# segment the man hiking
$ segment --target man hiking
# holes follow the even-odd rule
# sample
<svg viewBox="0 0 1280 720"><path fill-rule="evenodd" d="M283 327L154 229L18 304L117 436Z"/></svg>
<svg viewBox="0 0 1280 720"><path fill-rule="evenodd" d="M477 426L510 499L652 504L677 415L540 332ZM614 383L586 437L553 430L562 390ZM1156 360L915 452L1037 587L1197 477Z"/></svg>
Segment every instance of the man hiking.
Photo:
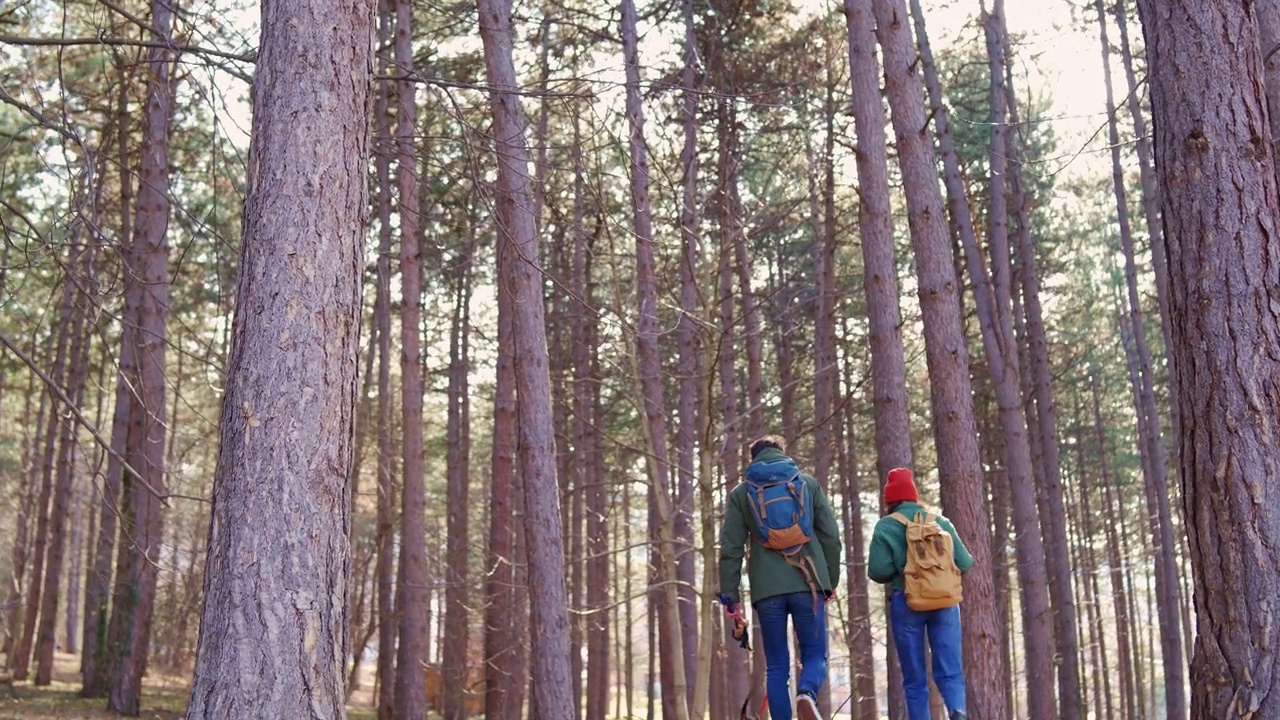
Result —
<svg viewBox="0 0 1280 720"><path fill-rule="evenodd" d="M876 523L868 555L868 578L892 587L889 609L893 637L901 668L909 720L930 720L928 676L926 666L926 635L932 654L933 678L953 720L965 719L965 682L962 661L961 619L959 605L962 597L960 577L974 562L948 519L920 505L911 471L903 467L890 470L882 496L889 512Z"/></svg>
<svg viewBox="0 0 1280 720"><path fill-rule="evenodd" d="M785 454L785 440L772 435L755 440L750 447L751 462L743 479L729 494L720 539L720 597L731 617L742 623L739 599L744 550L749 542L748 569L751 598L759 624L766 664L766 689L771 720L793 720L789 683L790 661L787 620L790 615L799 647L801 665L795 713L799 720L819 720L816 697L827 676L827 646L826 603L839 582L841 547L838 525L828 499L813 476L801 472L795 462Z"/></svg>

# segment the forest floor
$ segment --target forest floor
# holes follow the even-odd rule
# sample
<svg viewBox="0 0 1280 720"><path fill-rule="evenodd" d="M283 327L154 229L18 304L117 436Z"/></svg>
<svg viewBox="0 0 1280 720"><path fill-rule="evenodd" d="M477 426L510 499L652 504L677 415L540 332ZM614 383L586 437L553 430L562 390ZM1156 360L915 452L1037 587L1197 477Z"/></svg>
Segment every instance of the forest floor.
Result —
<svg viewBox="0 0 1280 720"><path fill-rule="evenodd" d="M0 720L119 720L120 716L107 711L103 699L86 699L79 697L80 679L78 655L57 653L55 657L54 680L48 687L35 687L28 681L13 682L11 694L7 686L0 684ZM151 673L145 678L140 719L145 720L183 720L188 699L189 678ZM372 720L376 714L368 707L369 693L367 689L362 693L359 689L352 698L356 705L347 707L349 720Z"/></svg>

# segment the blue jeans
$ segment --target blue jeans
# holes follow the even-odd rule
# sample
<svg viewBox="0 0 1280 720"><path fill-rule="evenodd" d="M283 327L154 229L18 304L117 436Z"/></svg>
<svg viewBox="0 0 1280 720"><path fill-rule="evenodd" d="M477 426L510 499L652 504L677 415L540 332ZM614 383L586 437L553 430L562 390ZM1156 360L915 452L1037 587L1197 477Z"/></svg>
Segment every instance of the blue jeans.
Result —
<svg viewBox="0 0 1280 720"><path fill-rule="evenodd" d="M766 689L771 720L791 720L793 716L789 683L790 669L790 650L787 632L787 617L791 616L800 650L801 671L798 681L798 691L816 696L827 677L827 636L825 606L826 601L821 595L817 596L815 613L815 596L809 592L798 592L766 598L754 604L760 627L761 640L766 661Z"/></svg>
<svg viewBox="0 0 1280 720"><path fill-rule="evenodd" d="M965 683L962 658L962 639L960 610L958 606L927 612L916 612L908 606L904 592L894 591L890 603L890 613L894 640L902 673L909 720L930 720L928 675L926 667L925 636L932 652L932 664L934 680L949 711L965 710Z"/></svg>

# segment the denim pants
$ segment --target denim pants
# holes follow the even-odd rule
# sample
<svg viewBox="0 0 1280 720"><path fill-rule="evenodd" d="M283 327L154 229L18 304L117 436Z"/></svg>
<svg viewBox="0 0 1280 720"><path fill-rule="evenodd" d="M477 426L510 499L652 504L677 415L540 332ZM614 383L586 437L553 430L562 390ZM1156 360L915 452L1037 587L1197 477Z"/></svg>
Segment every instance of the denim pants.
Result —
<svg viewBox="0 0 1280 720"><path fill-rule="evenodd" d="M927 612L917 612L908 606L904 592L895 591L890 601L890 612L893 636L901 668L909 720L930 720L929 692L925 645L926 635L932 654L932 664L934 680L949 711L965 710L965 683L962 658L961 612L958 606Z"/></svg>
<svg viewBox="0 0 1280 720"><path fill-rule="evenodd" d="M826 601L820 594L816 598L811 592L798 592L766 598L754 604L760 627L761 640L766 661L766 689L771 720L792 720L793 716L789 683L790 669L790 651L786 618L791 617L800 651L801 670L798 682L798 691L816 696L826 679L828 654L827 650Z"/></svg>

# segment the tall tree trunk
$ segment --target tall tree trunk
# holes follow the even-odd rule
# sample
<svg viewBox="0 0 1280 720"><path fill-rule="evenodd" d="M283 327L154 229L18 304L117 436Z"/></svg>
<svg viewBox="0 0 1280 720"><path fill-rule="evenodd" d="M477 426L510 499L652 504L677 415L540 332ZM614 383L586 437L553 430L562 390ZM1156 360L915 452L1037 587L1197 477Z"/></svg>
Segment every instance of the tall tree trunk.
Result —
<svg viewBox="0 0 1280 720"><path fill-rule="evenodd" d="M864 286L869 326L877 477L882 484L892 468L912 466L913 455L906 395L905 369L899 289L895 260L889 185L885 112L880 89L881 68L876 55L872 0L845 0L852 88L852 110L856 127L857 149L859 230L864 268ZM896 649L891 641L887 650L890 717L898 719L905 713L900 670L896 662Z"/></svg>
<svg viewBox="0 0 1280 720"><path fill-rule="evenodd" d="M1174 375L1169 297L1169 267L1160 224L1160 199L1152 159L1151 138L1141 104L1142 92L1135 72L1128 32L1128 13L1125 2L1116 1L1114 9L1121 46L1121 56L1127 82L1126 100L1134 131L1134 145L1139 162L1142 204L1151 253L1168 376L1171 386ZM1171 400L1169 404L1172 431L1175 436L1180 434L1181 421L1178 403ZM1269 0L1254 6L1261 22L1263 15L1276 11L1280 6ZM1193 629L1188 625L1185 632L1192 635Z"/></svg>
<svg viewBox="0 0 1280 720"><path fill-rule="evenodd" d="M166 329L170 303L168 258L169 166L168 141L174 86L171 75L174 52L170 48L173 9L167 0L153 0L151 4L152 41L143 129L144 148L141 156L133 254L141 287L138 309L137 352L141 425L135 425L140 450L135 468L140 474L131 485L133 535L128 546L129 559L125 567L117 567L113 617L120 615L123 642L118 663L113 669L107 705L110 710L127 715L138 715L142 678L145 674L163 528L162 503L166 490L165 457L167 423L165 362L167 343Z"/></svg>
<svg viewBox="0 0 1280 720"><path fill-rule="evenodd" d="M31 515L36 506L40 490L33 471L35 453L34 448L39 431L32 428L43 428L48 394L40 394L41 400L34 415L35 423L27 427L23 443L20 470L21 483L17 514L15 521L15 534L10 557L10 581L6 600L4 652L8 660L12 660L23 623L23 613L24 599L30 576L27 572L31 537ZM32 418L32 398L37 395L34 389L34 374L29 374L30 381L25 395L23 418Z"/></svg>
<svg viewBox="0 0 1280 720"><path fill-rule="evenodd" d="M635 360L644 409L644 423L649 452L647 460L653 501L657 511L656 534L659 574L662 589L659 604L661 634L667 636L662 661L670 663L671 679L670 691L663 694L664 706L669 702L676 720L688 720L696 661L696 603L688 595L693 586L692 546L691 527L687 521L678 524L672 491L663 395L661 362L658 348L657 286L654 245L649 196L649 173L640 80L634 0L621 0L621 22L626 78L626 114L630 130L629 169L636 248L636 290L638 303L635 348ZM687 548L678 551L677 542Z"/></svg>
<svg viewBox="0 0 1280 720"><path fill-rule="evenodd" d="M585 494L586 556L585 565L586 611L585 626L587 655L585 719L603 720L607 711L611 672L609 649L609 543L608 526L609 500L604 481L607 474L597 468L602 461L598 416L600 388L597 351L599 336L593 299L592 260L593 238L589 238L583 226L585 195L580 143L575 143L573 151L575 166L575 215L571 289L573 293L572 352L573 373L575 473L580 497Z"/></svg>
<svg viewBox="0 0 1280 720"><path fill-rule="evenodd" d="M1087 604L1088 619L1092 637L1091 650L1095 695L1101 694L1101 699L1095 697L1095 715L1100 718L1127 717L1118 714L1114 704L1115 695L1112 685L1112 659L1108 650L1107 631L1103 622L1101 596L1098 579L1099 572L1096 547L1097 532L1094 520L1094 512L1102 509L1094 502L1093 485L1086 459L1087 436L1079 405L1077 403L1074 421L1080 491L1077 526L1081 533L1079 543L1081 556L1085 566L1088 599Z"/></svg>
<svg viewBox="0 0 1280 720"><path fill-rule="evenodd" d="M1180 442L1180 479L1194 574L1198 633L1191 665L1192 718L1251 717L1261 720L1280 718L1280 658L1256 639L1274 635L1273 617L1280 592L1280 564L1271 550L1280 540L1280 491L1271 479L1278 457L1271 427L1275 418L1277 369L1273 360L1280 352L1275 259L1280 250L1274 228L1280 210L1272 132L1267 122L1263 59L1251 4L1188 0L1175 12L1143 0L1138 4L1146 28L1155 132L1156 167L1165 197L1165 235L1169 260L1176 397L1184 420ZM1161 501L1159 549L1167 570L1158 576L1160 622L1176 626L1173 549L1163 474L1155 478ZM1169 717L1184 717L1180 646L1175 633L1161 632ZM1130 302L1140 354L1143 346L1135 293L1130 284ZM1150 441L1161 461L1158 433ZM1157 418L1149 405L1150 424L1158 431ZM1208 28L1221 28L1208 43Z"/></svg>
<svg viewBox="0 0 1280 720"><path fill-rule="evenodd" d="M470 415L470 353L469 348L473 242L472 236L455 260L455 303L450 334L450 362L448 372L448 411L446 437L447 507L447 561L443 570L446 580L443 654L442 658L443 712L446 720L461 720L466 714L469 621L467 602L470 595L469 551Z"/></svg>
<svg viewBox="0 0 1280 720"><path fill-rule="evenodd" d="M972 697L968 709L981 718L1004 718L999 649L1000 635L991 561L990 528L983 502L984 495L970 382L968 352L960 320L956 272L951 262L950 244L936 172L936 156L928 134L921 82L916 70L916 53L911 41L905 0L873 0L872 5L885 64L885 81L906 192L909 222L915 254L931 393L943 506L974 555L975 565L966 576L964 637Z"/></svg>
<svg viewBox="0 0 1280 720"><path fill-rule="evenodd" d="M391 380L391 313L392 193L390 172L392 149L390 142L389 109L391 90L387 77L391 67L383 52L379 64L375 110L377 143L373 149L377 187L378 243L374 313L377 336L377 485L376 522L377 564L376 569L378 634L376 720L392 720L394 713L396 643L399 620L395 605L394 492L395 448L391 433L391 415L393 411ZM391 0L380 0L378 10L378 45L384 48L390 41L394 21L391 10Z"/></svg>
<svg viewBox="0 0 1280 720"><path fill-rule="evenodd" d="M871 628L871 619L864 553L860 550L864 547L864 530L862 516L862 485L853 397L854 379L853 363L847 359L844 364L845 394L843 406L844 436L839 455L844 529L847 552L846 561L849 615L846 631L850 656L850 691L853 696L850 712L852 717L869 720L878 716L878 708Z"/></svg>
<svg viewBox="0 0 1280 720"><path fill-rule="evenodd" d="M65 638L64 651L71 654L79 654L78 642L81 629L80 625L81 575L83 568L84 551L87 545L87 539L93 532L94 518L89 517L90 525L87 531L83 524L86 514L81 507L82 503L77 492L73 490L69 511L71 527L69 540L71 552L67 567L67 588L64 627Z"/></svg>
<svg viewBox="0 0 1280 720"><path fill-rule="evenodd" d="M519 589L522 584L518 569L524 565L520 544L518 475L516 471L517 439L517 409L515 389L511 290L506 285L498 283L498 353L495 376L495 396L490 467L491 499L485 622L486 692L485 717L494 720L516 720L520 719L525 681L525 648L527 628L527 610L519 599ZM510 246L499 236L496 249L499 266L509 262Z"/></svg>
<svg viewBox="0 0 1280 720"><path fill-rule="evenodd" d="M395 0L396 26L394 44L398 104L395 137L400 238L401 324L402 499L401 504L401 534L395 605L399 619L393 716L399 720L421 717L427 710L424 665L428 659L430 595L427 585L423 437L422 262L419 186L415 162L417 155L414 142L416 127L416 82L409 77L414 72L412 41L412 3L408 0Z"/></svg>
<svg viewBox="0 0 1280 720"><path fill-rule="evenodd" d="M1125 565L1115 523L1104 523L1106 538L1111 589L1118 650L1119 682L1123 698L1124 710L1123 718L1132 719L1138 716L1138 687L1135 683L1134 659L1131 654L1132 646L1128 593L1123 570ZM1101 414L1100 393L1096 375L1090 375L1093 409L1095 449L1100 463L1100 479L1103 489L1104 517L1119 517L1119 510L1115 507L1113 485L1109 464L1110 454L1106 439L1106 431Z"/></svg>
<svg viewBox="0 0 1280 720"><path fill-rule="evenodd" d="M1037 426L1039 432L1031 431L1032 447L1040 450L1034 467L1039 469L1043 498L1041 517L1047 559L1049 590L1053 605L1053 616L1058 662L1059 711L1061 717L1073 720L1081 717L1084 700L1080 676L1077 618L1072 586L1073 566L1070 559L1062 478L1057 411L1052 389L1052 376L1042 307L1035 245L1032 238L1029 206L1032 200L1024 188L1022 126L1012 82L1012 59L1002 0L995 0L1001 9L998 20L1004 63L998 70L1005 76L1004 88L1010 126L1004 134L1004 151L1009 160L1010 209L1016 222L1017 260L1024 301L1025 330L1030 362L1023 365L1034 392L1036 416L1027 420Z"/></svg>
<svg viewBox="0 0 1280 720"><path fill-rule="evenodd" d="M942 156L951 222L958 232L972 282L986 360L999 411L1003 456L1017 536L1017 561L1027 662L1028 710L1033 717L1052 717L1056 712L1052 689L1053 657L1043 547L1037 520L1031 450L1019 386L1021 374L1013 324L1010 251L1007 226L1004 142L1006 110L1003 88L1003 45L1000 40L1002 3L998 2L983 18L991 73L990 112L991 130L988 235L992 272L989 278L977 241L949 121L918 0L912 3L925 78ZM966 644L970 668L985 662L993 665L985 675L994 678L1005 674L998 664L1002 656L993 654L984 658ZM992 706L1004 706L998 694L985 696Z"/></svg>
<svg viewBox="0 0 1280 720"><path fill-rule="evenodd" d="M1158 307L1165 353L1165 372L1168 379L1169 396L1170 428L1173 437L1181 437L1181 415L1178 403L1173 399L1172 386L1176 371L1172 342L1168 259L1160 225L1159 194L1152 158L1151 138L1141 106L1140 93L1129 42L1127 11L1124 3L1117 2L1114 10L1121 44L1121 52L1128 88L1126 99L1134 130L1134 144L1138 158L1141 177L1142 205L1152 258ZM1192 656L1195 629L1191 621L1187 597L1190 591L1182 582L1178 582L1183 644L1187 659ZM1260 26L1271 21L1263 17L1277 14L1277 4L1271 1L1255 5L1255 11L1258 15ZM1189 556L1186 531L1184 527L1181 532L1175 533L1179 546ZM1191 573L1189 565L1179 564L1178 576L1190 579ZM1268 88L1273 80L1268 76ZM1180 515L1172 518L1181 521Z"/></svg>
<svg viewBox="0 0 1280 720"><path fill-rule="evenodd" d="M715 533L704 510L711 505L713 455L705 436L699 456L700 473L695 475L695 433L700 424L699 407L708 423L711 419L709 389L703 386L702 345L696 326L700 313L697 281L701 254L698 197L698 186L700 170L698 150L698 44L694 0L682 0L681 7L684 34L682 78L683 145L681 156L682 178L680 280L681 315L677 332L679 385L678 422L676 433L678 514L676 536L691 540L695 477L702 507L704 598L695 668L696 674L693 696L693 715L698 718L712 701L712 688L716 681L710 656L717 644L712 598L718 560L706 539ZM747 689L747 675L742 664L735 663L725 668L719 679L726 680L736 694ZM679 574L693 578L692 552L680 558L691 566L678 568ZM691 592L685 597L692 610L697 605Z"/></svg>
<svg viewBox="0 0 1280 720"><path fill-rule="evenodd" d="M1110 46L1107 40L1105 14L1100 3L1096 3L1100 20L1100 36L1102 45L1113 180L1122 252L1125 258L1124 270L1128 299L1128 320L1137 356L1139 381L1138 411L1143 453L1148 458L1144 466L1149 498L1154 501L1148 508L1151 518L1153 540L1156 548L1155 568L1158 591L1157 596L1166 704L1169 720L1178 720L1186 715L1186 701L1179 630L1177 568L1167 479L1166 456L1154 395L1151 357L1146 340L1137 286L1134 244L1129 221L1127 195L1120 154L1118 126L1110 77ZM1261 100L1260 114L1265 115L1265 100ZM1252 30L1252 20L1246 22ZM1148 60L1154 66L1154 56Z"/></svg>
<svg viewBox="0 0 1280 720"><path fill-rule="evenodd" d="M1253 5L1257 26L1260 49L1263 61L1263 76L1269 124L1273 140L1280 137L1280 3L1270 0L1264 0ZM1280 166L1274 170L1280 180Z"/></svg>
<svg viewBox="0 0 1280 720"><path fill-rule="evenodd" d="M103 481L98 529L85 590L85 623L82 654L82 697L103 697L107 692L115 649L108 646L108 601L113 584L112 559L116 552L116 538L122 502L122 463L126 450L130 422L137 400L134 393L137 369L136 344L137 310L141 288L135 273L127 272L125 276L125 303L121 314L119 352L110 449ZM125 267L135 267L131 212L132 194L128 112L128 94L122 90L117 97L116 126L120 173L121 235L129 243L120 250Z"/></svg>
<svg viewBox="0 0 1280 720"><path fill-rule="evenodd" d="M68 533L66 526L71 512L77 433L76 421L71 416L81 408L88 374L89 340L85 326L85 305L89 301L75 287L86 287L91 280L85 271L89 264L81 258L88 254L79 240L73 234L64 297L66 315L71 342L67 360L69 365L65 394L74 406L61 409L57 414L60 419L57 457L49 523L49 535L38 628L35 646L36 671L34 685L47 687L52 681L60 586Z"/></svg>
<svg viewBox="0 0 1280 720"><path fill-rule="evenodd" d="M23 614L22 632L9 657L13 678L18 681L27 679L35 638L49 538L50 511L49 506L54 484L57 442L59 435L59 419L65 411L56 395L62 384L66 373L68 337L71 333L72 293L73 284L68 278L64 283L63 297L60 306L52 368L49 374L49 385L45 390L48 411L37 440L40 454L40 479L35 511L37 520L32 548L32 564Z"/></svg>
<svg viewBox="0 0 1280 720"><path fill-rule="evenodd" d="M532 207L527 148L512 55L511 0L477 0L493 118L494 145L498 162L498 201L499 242L510 255L509 261L500 265L500 283L510 286L512 294L512 349L518 401L520 470L524 484L526 534L533 643L532 681L533 699L539 718L572 718L575 704L571 694L568 615L564 577L565 566L560 518L557 508L554 429L551 424L551 397L535 216Z"/></svg>
<svg viewBox="0 0 1280 720"><path fill-rule="evenodd" d="M368 150L374 1L342 5L320 0L294 0L264 6L262 44L253 91L254 114L248 191L244 211L244 239L214 495L201 630L188 714L189 718L345 718L342 668L347 649L346 585L349 576L350 474L357 388L363 235L367 213L367 180Z"/></svg>

